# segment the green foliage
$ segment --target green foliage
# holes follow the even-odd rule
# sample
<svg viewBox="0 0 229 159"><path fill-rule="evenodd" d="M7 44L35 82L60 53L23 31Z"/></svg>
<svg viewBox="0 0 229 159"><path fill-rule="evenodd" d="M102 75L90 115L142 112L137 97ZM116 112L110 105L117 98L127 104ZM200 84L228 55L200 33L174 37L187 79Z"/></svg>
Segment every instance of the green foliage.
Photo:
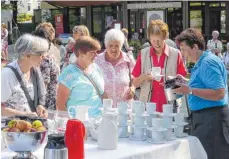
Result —
<svg viewBox="0 0 229 159"><path fill-rule="evenodd" d="M12 4L5 4L5 1L1 1L1 10L13 10L14 8Z"/></svg>
<svg viewBox="0 0 229 159"><path fill-rule="evenodd" d="M24 13L22 13L17 16L17 20L20 24L20 22L32 21L32 15L30 14Z"/></svg>
<svg viewBox="0 0 229 159"><path fill-rule="evenodd" d="M139 40L131 40L130 42L129 40L129 45L133 47L134 48L133 53L133 54L136 60L139 52L142 48L142 46Z"/></svg>

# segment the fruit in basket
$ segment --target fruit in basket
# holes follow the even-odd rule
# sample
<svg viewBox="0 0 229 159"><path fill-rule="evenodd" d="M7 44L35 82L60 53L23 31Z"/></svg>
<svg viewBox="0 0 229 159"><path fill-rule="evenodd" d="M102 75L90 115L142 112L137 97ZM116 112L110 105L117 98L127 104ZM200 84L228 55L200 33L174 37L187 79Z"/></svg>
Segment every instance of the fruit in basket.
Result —
<svg viewBox="0 0 229 159"><path fill-rule="evenodd" d="M10 122L9 120L8 126L9 128L13 128L16 127L17 121L18 120L11 120Z"/></svg>
<svg viewBox="0 0 229 159"><path fill-rule="evenodd" d="M36 129L37 132L46 131L46 128L43 126L40 127Z"/></svg>
<svg viewBox="0 0 229 159"><path fill-rule="evenodd" d="M16 128L20 129L19 130L23 132L26 128L27 130L27 121L23 120L18 120L16 126Z"/></svg>
<svg viewBox="0 0 229 159"><path fill-rule="evenodd" d="M11 128L7 131L10 132L20 132L20 129L16 128Z"/></svg>
<svg viewBox="0 0 229 159"><path fill-rule="evenodd" d="M32 123L32 127L36 129L38 129L38 128L43 126L42 122L40 120L36 120Z"/></svg>
<svg viewBox="0 0 229 159"><path fill-rule="evenodd" d="M23 131L25 132L36 132L36 129L32 128L28 128Z"/></svg>
<svg viewBox="0 0 229 159"><path fill-rule="evenodd" d="M30 128L32 128L32 124L31 123L27 121L27 129Z"/></svg>
<svg viewBox="0 0 229 159"><path fill-rule="evenodd" d="M10 128L5 128L1 131L5 132L8 132Z"/></svg>

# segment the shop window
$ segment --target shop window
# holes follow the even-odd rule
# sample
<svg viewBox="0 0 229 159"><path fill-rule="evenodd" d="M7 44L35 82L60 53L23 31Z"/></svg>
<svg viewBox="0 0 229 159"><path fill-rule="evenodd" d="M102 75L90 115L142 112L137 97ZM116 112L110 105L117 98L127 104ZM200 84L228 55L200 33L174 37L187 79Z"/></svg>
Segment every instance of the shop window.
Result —
<svg viewBox="0 0 229 159"><path fill-rule="evenodd" d="M191 1L190 6L201 6L201 2L192 2Z"/></svg>
<svg viewBox="0 0 229 159"><path fill-rule="evenodd" d="M226 11L224 10L222 11L221 12L221 33L226 33Z"/></svg>
<svg viewBox="0 0 229 159"><path fill-rule="evenodd" d="M70 8L69 11L69 25L70 33L74 27L74 26L79 25L86 25L86 8Z"/></svg>
<svg viewBox="0 0 229 159"><path fill-rule="evenodd" d="M226 6L225 2L221 2L221 6L224 7Z"/></svg>
<svg viewBox="0 0 229 159"><path fill-rule="evenodd" d="M212 7L219 7L221 5L218 3L210 3L209 6Z"/></svg>
<svg viewBox="0 0 229 159"><path fill-rule="evenodd" d="M28 11L31 11L31 4L28 3Z"/></svg>
<svg viewBox="0 0 229 159"><path fill-rule="evenodd" d="M193 28L200 29L198 30L202 31L203 22L202 21L202 11L200 10L191 10L190 13L190 27Z"/></svg>

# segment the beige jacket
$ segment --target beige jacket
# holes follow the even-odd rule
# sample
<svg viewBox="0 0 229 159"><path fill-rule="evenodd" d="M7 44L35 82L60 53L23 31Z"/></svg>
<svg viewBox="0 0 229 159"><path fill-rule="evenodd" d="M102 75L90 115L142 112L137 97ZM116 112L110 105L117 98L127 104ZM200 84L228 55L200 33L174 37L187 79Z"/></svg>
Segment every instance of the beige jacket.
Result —
<svg viewBox="0 0 229 159"><path fill-rule="evenodd" d="M176 76L177 72L177 61L179 53L179 52L177 49L167 46L169 50L169 53L165 60L164 67L164 72L162 72L165 76L164 80L167 80L168 76ZM146 74L153 67L153 63L152 56L150 56L150 47L148 47L141 50L141 74ZM152 82L150 82L146 81L142 83L141 88L140 97L140 101L145 102L150 102L151 97L153 88Z"/></svg>

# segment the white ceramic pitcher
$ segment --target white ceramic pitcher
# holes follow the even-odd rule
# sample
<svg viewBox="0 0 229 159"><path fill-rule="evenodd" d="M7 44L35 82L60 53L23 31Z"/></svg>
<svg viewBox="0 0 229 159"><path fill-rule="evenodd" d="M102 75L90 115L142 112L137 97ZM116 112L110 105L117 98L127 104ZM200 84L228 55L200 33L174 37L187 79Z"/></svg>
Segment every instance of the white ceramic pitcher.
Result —
<svg viewBox="0 0 229 159"><path fill-rule="evenodd" d="M97 136L97 142L98 148L106 150L112 150L117 149L118 141L118 137L119 135L117 125L117 114L112 113L108 112L104 114L103 113L103 117L101 123L100 123L98 131L96 131L93 127L92 133L95 136Z"/></svg>

